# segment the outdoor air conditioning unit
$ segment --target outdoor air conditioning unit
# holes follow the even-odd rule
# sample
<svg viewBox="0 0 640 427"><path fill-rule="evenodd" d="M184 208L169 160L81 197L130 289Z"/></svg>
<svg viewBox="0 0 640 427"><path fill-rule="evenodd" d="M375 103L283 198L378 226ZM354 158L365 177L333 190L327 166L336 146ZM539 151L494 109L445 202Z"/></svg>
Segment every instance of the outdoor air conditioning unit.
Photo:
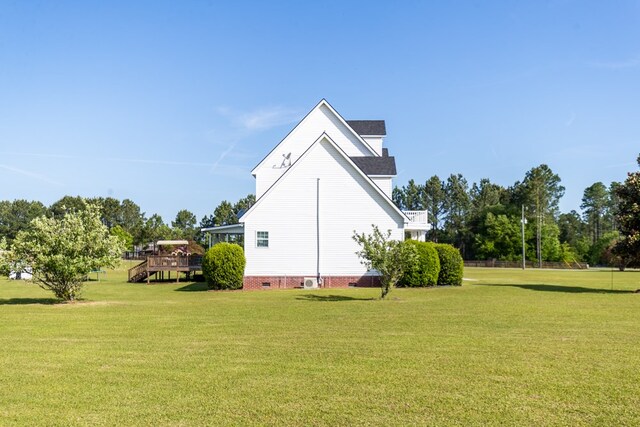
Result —
<svg viewBox="0 0 640 427"><path fill-rule="evenodd" d="M318 287L318 279L315 277L305 277L304 280L304 289L317 289Z"/></svg>

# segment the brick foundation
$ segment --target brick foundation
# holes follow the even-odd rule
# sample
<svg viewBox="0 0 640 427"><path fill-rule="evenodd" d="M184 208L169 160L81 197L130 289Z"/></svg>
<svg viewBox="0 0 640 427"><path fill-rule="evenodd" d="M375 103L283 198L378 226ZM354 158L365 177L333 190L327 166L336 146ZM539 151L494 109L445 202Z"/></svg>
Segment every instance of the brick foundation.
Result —
<svg viewBox="0 0 640 427"><path fill-rule="evenodd" d="M243 285L243 290L282 289L288 289L303 288L304 278L310 276L244 276ZM318 288L337 288L360 287L380 287L380 281L378 276L322 276L322 283Z"/></svg>

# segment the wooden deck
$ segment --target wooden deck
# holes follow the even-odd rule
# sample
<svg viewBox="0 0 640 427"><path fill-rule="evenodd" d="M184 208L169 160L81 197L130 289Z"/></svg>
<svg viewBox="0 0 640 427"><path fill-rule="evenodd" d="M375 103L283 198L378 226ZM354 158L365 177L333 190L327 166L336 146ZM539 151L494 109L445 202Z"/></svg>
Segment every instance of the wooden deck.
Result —
<svg viewBox="0 0 640 427"><path fill-rule="evenodd" d="M169 255L149 255L144 261L128 270L128 282L139 282L146 281L148 284L151 276L155 275L156 279L161 276L164 277L164 272L168 272L170 277L171 272L176 272L176 281L179 282L180 273L186 273L187 277L193 272L202 271L202 255L177 256Z"/></svg>

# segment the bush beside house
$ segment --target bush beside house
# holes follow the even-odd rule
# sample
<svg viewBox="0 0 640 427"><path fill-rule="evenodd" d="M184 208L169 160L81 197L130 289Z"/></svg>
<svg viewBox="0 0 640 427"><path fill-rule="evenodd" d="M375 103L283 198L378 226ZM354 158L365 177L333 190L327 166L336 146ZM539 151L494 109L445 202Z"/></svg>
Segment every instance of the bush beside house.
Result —
<svg viewBox="0 0 640 427"><path fill-rule="evenodd" d="M203 274L210 289L221 290L233 290L242 288L243 282L243 278L246 261L243 249L237 244L223 242L215 245L208 250L203 259L202 264Z"/></svg>
<svg viewBox="0 0 640 427"><path fill-rule="evenodd" d="M438 286L445 286L449 285L454 286L458 286L462 285L463 269L463 260L458 249L448 244L435 244L435 248L438 254L440 263L440 271L437 282Z"/></svg>
<svg viewBox="0 0 640 427"><path fill-rule="evenodd" d="M408 240L403 243L406 245L412 246L417 254L417 261L408 266L398 285L402 287L414 287L435 286L438 282L438 278L440 270L440 265L439 256L434 244L430 242L424 242L413 240Z"/></svg>

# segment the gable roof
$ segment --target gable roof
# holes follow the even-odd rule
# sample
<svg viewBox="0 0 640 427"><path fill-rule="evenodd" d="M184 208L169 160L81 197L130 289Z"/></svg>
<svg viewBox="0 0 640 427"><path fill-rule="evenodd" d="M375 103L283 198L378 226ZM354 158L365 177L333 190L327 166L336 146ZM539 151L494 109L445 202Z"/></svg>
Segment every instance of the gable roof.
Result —
<svg viewBox="0 0 640 427"><path fill-rule="evenodd" d="M362 136L382 136L386 135L386 126L384 120L347 120L347 124L357 133Z"/></svg>
<svg viewBox="0 0 640 427"><path fill-rule="evenodd" d="M303 159L307 157L312 148L324 140L328 141L356 172L362 176L365 180L383 199L387 204L407 222L409 222L408 218L395 204L383 190L378 187L366 173L359 167L355 163L324 131L302 154L262 195L239 219L242 224L254 211L261 203L282 181L288 177L292 170L296 169Z"/></svg>
<svg viewBox="0 0 640 427"><path fill-rule="evenodd" d="M372 148L370 144L365 141L360 134L358 134L336 110L323 98L316 106L309 111L301 121L297 123L278 144L252 169L251 174L255 176L257 170L266 160L293 132L297 128L308 119L312 112L318 109L323 105L327 107L332 114L334 114L356 138L360 142L370 151L372 156L378 156L377 152Z"/></svg>
<svg viewBox="0 0 640 427"><path fill-rule="evenodd" d="M380 176L396 175L397 174L396 170L395 159L394 157L384 157L362 156L354 156L350 158L354 163L357 166L367 175Z"/></svg>

